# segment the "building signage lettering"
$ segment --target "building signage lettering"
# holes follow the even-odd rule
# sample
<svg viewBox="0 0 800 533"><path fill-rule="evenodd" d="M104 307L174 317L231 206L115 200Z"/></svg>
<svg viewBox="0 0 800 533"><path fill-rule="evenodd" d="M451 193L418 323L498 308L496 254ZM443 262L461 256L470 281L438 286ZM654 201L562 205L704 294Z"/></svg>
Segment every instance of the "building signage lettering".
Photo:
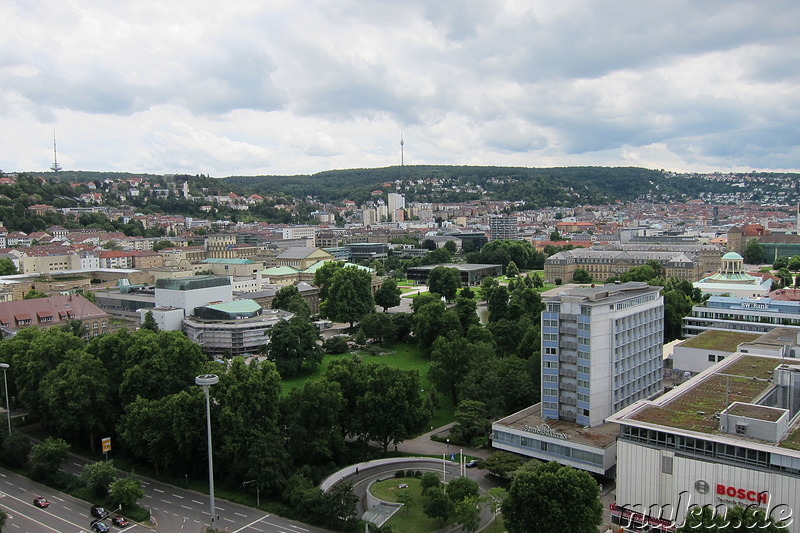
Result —
<svg viewBox="0 0 800 533"><path fill-rule="evenodd" d="M571 437L564 433L556 432L545 423L538 426L534 426L524 425L523 429L526 431L544 436L565 440L569 440Z"/></svg>
<svg viewBox="0 0 800 533"><path fill-rule="evenodd" d="M740 307L747 308L768 309L770 304L766 303L746 302L742 302Z"/></svg>
<svg viewBox="0 0 800 533"><path fill-rule="evenodd" d="M716 484L716 494L719 496L727 496L733 498L737 498L741 500L746 500L751 502L768 503L768 492L766 491L757 492L752 490L748 490L731 486L727 486L720 484Z"/></svg>

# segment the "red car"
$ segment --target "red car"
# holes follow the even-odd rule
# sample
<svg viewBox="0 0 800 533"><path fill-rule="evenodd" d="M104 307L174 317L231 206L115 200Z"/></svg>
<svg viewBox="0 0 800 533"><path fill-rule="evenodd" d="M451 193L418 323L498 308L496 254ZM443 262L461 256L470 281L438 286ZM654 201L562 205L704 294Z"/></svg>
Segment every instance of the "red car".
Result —
<svg viewBox="0 0 800 533"><path fill-rule="evenodd" d="M126 527L129 523L123 516L119 515L115 515L112 519L112 524L118 527Z"/></svg>
<svg viewBox="0 0 800 533"><path fill-rule="evenodd" d="M50 505L49 501L42 497L36 497L33 501L34 505L40 508L46 508Z"/></svg>

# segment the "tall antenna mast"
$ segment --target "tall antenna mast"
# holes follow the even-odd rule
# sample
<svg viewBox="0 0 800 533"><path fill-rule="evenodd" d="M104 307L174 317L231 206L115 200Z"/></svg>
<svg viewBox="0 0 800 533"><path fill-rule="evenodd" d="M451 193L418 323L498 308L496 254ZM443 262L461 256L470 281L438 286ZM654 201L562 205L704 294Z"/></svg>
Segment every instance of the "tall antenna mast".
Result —
<svg viewBox="0 0 800 533"><path fill-rule="evenodd" d="M400 141L401 151L401 167L404 166L404 142L402 132L401 130L401 137Z"/></svg>
<svg viewBox="0 0 800 533"><path fill-rule="evenodd" d="M50 169L56 172L61 171L62 167L58 164L57 159L56 141L56 137L55 130L53 131L54 143L53 141L54 147L54 163L51 165Z"/></svg>

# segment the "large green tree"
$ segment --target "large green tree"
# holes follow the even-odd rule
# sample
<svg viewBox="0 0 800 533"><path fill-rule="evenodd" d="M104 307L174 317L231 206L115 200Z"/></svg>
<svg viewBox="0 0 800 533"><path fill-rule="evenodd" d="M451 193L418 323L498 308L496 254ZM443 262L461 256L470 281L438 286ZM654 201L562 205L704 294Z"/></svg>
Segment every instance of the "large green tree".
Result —
<svg viewBox="0 0 800 533"><path fill-rule="evenodd" d="M309 465L323 465L336 460L343 451L345 443L340 423L345 401L338 383L325 379L307 382L303 386L292 389L281 402L280 426L284 428L287 448L296 466Z"/></svg>
<svg viewBox="0 0 800 533"><path fill-rule="evenodd" d="M376 293L374 297L376 305L382 307L384 312L391 308L399 305L401 301L401 292L394 279L389 278L384 281Z"/></svg>
<svg viewBox="0 0 800 533"><path fill-rule="evenodd" d="M59 468L68 458L70 447L67 442L59 438L48 437L40 444L34 445L31 451L29 464L30 462L31 475L34 479L43 480L52 478L58 472Z"/></svg>
<svg viewBox="0 0 800 533"><path fill-rule="evenodd" d="M288 320L279 321L270 331L270 339L265 348L265 352L268 358L274 362L281 376L288 377L296 375L304 365L312 370L322 361L324 355L318 342L319 338L319 331L309 318L298 315Z"/></svg>
<svg viewBox="0 0 800 533"><path fill-rule="evenodd" d="M445 298L448 302L454 300L458 290L461 286L461 280L459 271L455 268L441 266L437 266L431 270L428 279L429 292L437 294Z"/></svg>
<svg viewBox="0 0 800 533"><path fill-rule="evenodd" d="M524 471L515 476L510 488L508 496L502 506L505 525L509 533L528 533L536 531L568 531L572 533L595 533L602 520L603 508L600 499L599 486L589 473L551 462L540 465L532 471Z"/></svg>
<svg viewBox="0 0 800 533"><path fill-rule="evenodd" d="M293 285L289 285L281 288L276 294L272 301L272 308L284 310L295 314L299 314L305 316L310 316L311 312L307 303L300 293L297 287Z"/></svg>
<svg viewBox="0 0 800 533"><path fill-rule="evenodd" d="M330 281L327 297L321 305L321 313L329 319L339 322L348 322L352 328L353 324L374 311L374 301L371 289L371 276L369 272L354 266L350 266L337 270Z"/></svg>
<svg viewBox="0 0 800 533"><path fill-rule="evenodd" d="M389 315L382 313L375 313L367 315L363 318L360 325L362 330L367 338L373 339L380 344L384 341L394 339L396 332L396 327L392 319Z"/></svg>
<svg viewBox="0 0 800 533"><path fill-rule="evenodd" d="M109 379L100 359L81 350L74 350L67 353L64 360L54 369L43 377L41 387L42 395L54 428L62 435L73 437L83 434L91 448L94 452L101 432L112 429L113 425L110 406L111 399Z"/></svg>
<svg viewBox="0 0 800 533"><path fill-rule="evenodd" d="M763 263L766 259L763 245L756 239L750 239L747 243L743 252L743 258L745 263L757 265Z"/></svg>

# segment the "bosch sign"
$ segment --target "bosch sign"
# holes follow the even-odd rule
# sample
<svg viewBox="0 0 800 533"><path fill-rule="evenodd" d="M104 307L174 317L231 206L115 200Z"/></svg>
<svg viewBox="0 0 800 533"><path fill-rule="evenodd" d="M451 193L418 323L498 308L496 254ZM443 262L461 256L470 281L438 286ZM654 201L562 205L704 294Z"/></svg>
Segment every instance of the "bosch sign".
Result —
<svg viewBox="0 0 800 533"><path fill-rule="evenodd" d="M716 484L716 494L753 502L764 503L768 503L768 492L766 491L757 492L752 490L748 490L720 484Z"/></svg>

